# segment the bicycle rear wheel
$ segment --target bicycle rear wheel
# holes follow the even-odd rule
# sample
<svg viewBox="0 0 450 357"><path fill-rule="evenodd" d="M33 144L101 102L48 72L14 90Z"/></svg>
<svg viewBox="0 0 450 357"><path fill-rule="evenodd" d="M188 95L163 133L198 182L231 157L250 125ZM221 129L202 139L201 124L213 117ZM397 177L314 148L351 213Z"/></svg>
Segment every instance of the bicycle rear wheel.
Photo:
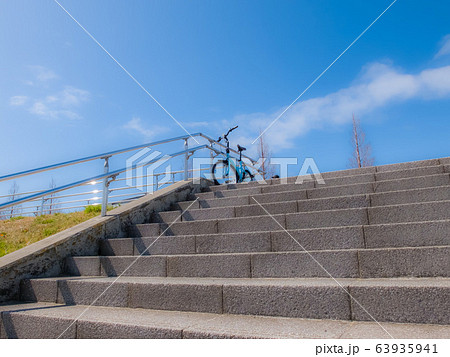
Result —
<svg viewBox="0 0 450 357"><path fill-rule="evenodd" d="M234 183L236 183L236 178L237 176L235 167L233 165L229 165L227 161L223 160L220 160L213 165L212 170L212 177L215 185Z"/></svg>

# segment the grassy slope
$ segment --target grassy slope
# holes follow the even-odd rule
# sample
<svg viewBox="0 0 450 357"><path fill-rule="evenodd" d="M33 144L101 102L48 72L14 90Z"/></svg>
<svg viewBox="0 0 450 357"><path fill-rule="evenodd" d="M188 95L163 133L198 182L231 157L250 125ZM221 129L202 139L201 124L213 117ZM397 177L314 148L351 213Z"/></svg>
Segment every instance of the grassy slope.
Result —
<svg viewBox="0 0 450 357"><path fill-rule="evenodd" d="M83 211L64 214L56 214L33 217L20 217L7 220L0 220L0 257L31 244L59 232L99 215L98 211Z"/></svg>

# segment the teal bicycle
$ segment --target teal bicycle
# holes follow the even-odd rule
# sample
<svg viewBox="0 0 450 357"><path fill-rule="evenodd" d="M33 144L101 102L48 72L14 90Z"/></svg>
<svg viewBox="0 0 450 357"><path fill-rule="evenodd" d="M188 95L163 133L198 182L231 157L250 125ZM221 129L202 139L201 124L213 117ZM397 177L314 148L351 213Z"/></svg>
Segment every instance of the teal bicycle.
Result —
<svg viewBox="0 0 450 357"><path fill-rule="evenodd" d="M255 180L254 176L246 166L242 160L242 152L246 150L246 147L241 147L238 143L237 147L239 154L239 158L236 162L230 155L230 145L228 137L229 134L239 126L236 126L228 130L228 132L218 139L217 142L224 140L226 141L226 152L223 159L216 162L212 167L212 176L213 180L216 185L232 183L250 182Z"/></svg>

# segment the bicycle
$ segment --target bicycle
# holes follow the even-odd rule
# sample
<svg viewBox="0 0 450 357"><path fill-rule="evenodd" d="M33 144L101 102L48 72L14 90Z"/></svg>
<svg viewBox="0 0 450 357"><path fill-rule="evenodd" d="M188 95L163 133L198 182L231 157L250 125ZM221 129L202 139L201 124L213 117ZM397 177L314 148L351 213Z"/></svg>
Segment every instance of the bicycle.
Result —
<svg viewBox="0 0 450 357"><path fill-rule="evenodd" d="M246 166L242 160L242 152L247 149L237 144L239 154L239 158L237 162L237 165L233 163L233 161L230 155L230 145L228 137L229 134L239 126L236 126L228 130L228 132L218 139L217 142L224 140L226 141L226 154L221 153L224 155L224 159L216 162L212 167L211 171L214 183L217 185L231 183L237 183L253 181L256 180L254 176ZM230 171L233 174L230 177Z"/></svg>

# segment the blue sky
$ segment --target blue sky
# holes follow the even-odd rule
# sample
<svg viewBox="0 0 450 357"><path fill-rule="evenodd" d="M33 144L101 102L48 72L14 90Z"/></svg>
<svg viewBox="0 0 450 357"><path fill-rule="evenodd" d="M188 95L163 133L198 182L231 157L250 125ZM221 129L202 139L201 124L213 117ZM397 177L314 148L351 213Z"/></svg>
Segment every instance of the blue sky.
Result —
<svg viewBox="0 0 450 357"><path fill-rule="evenodd" d="M391 0L227 1L60 0L61 4L179 121L191 132L201 131L216 137L232 125L241 125L233 139L255 152L250 142L290 103L390 4ZM399 0L267 133L266 137L274 156L313 157L322 171L345 169L351 154L350 138L352 112L360 119L373 150L376 164L382 164L449 156L450 108L450 3L445 1ZM2 145L0 175L74 158L184 134L183 130L136 85L76 24L53 0L2 0L0 4L0 68L2 75L0 86L0 122Z"/></svg>

